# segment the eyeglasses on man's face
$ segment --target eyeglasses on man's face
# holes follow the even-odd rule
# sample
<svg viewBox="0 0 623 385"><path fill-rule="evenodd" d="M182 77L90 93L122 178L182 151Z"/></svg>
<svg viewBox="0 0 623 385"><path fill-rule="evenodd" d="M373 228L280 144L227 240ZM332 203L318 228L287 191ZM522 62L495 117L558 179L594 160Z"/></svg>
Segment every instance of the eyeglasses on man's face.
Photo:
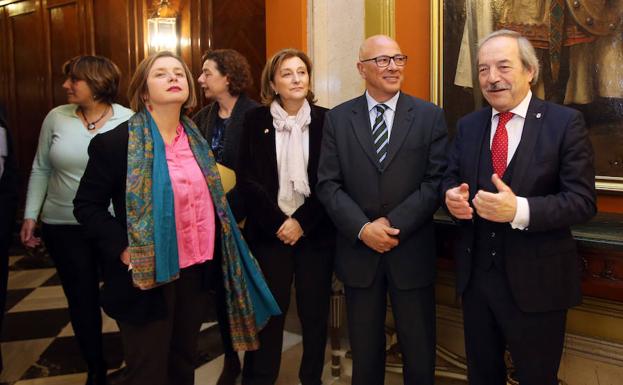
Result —
<svg viewBox="0 0 623 385"><path fill-rule="evenodd" d="M388 67L392 59L396 66L404 66L407 62L407 56L405 55L399 54L392 56L383 55L368 59L359 61L362 62L374 61L378 67Z"/></svg>

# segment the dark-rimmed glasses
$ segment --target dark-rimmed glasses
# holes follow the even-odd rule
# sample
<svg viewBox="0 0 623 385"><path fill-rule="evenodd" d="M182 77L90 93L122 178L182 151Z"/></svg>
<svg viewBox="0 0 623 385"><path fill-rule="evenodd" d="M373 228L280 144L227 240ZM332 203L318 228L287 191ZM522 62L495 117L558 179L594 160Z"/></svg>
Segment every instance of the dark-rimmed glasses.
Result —
<svg viewBox="0 0 623 385"><path fill-rule="evenodd" d="M362 62L374 61L378 67L388 67L392 59L396 66L404 66L407 62L407 55L398 54L398 55L391 56L383 55L368 59L359 61Z"/></svg>

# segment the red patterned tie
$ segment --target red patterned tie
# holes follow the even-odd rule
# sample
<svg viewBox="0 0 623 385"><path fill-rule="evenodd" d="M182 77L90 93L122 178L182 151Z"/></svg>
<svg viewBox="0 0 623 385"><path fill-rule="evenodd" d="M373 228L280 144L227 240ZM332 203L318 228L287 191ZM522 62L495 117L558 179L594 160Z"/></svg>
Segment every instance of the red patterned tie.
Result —
<svg viewBox="0 0 623 385"><path fill-rule="evenodd" d="M513 118L513 113L509 112L503 112L498 114L498 123L496 131L494 135L491 147L492 163L494 172L502 179L507 166L508 148L508 134L506 128L506 124Z"/></svg>

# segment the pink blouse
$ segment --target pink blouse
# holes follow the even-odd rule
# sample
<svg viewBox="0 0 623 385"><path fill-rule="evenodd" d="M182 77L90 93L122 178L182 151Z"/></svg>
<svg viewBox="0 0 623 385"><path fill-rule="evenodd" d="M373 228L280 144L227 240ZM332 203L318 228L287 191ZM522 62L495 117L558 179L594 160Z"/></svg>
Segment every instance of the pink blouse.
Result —
<svg viewBox="0 0 623 385"><path fill-rule="evenodd" d="M215 237L215 211L205 178L191 150L187 136L181 124L177 127L177 134L172 143L165 145L167 163L174 196L174 205L180 269L193 265L202 263L213 258Z"/></svg>

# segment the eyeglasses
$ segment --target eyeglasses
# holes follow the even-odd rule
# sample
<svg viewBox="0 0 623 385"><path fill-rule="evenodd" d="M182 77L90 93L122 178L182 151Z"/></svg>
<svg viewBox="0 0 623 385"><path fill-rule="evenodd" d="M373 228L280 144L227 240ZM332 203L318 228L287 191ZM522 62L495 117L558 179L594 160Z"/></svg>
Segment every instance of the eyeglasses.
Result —
<svg viewBox="0 0 623 385"><path fill-rule="evenodd" d="M404 66L407 62L407 55L398 54L398 55L391 56L383 55L368 59L359 61L362 62L374 61L378 67L388 67L392 59L396 66Z"/></svg>

